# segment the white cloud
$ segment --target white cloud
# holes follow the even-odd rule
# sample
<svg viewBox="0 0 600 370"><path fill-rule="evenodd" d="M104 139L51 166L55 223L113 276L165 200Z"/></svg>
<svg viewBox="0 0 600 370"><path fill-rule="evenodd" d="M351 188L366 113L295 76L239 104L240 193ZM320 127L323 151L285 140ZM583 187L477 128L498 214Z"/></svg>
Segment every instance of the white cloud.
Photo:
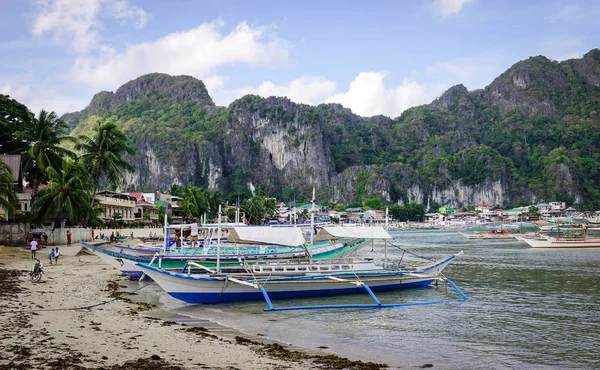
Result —
<svg viewBox="0 0 600 370"><path fill-rule="evenodd" d="M109 46L99 44L101 39L98 31L102 28L102 23L98 18L105 16L110 18L132 20L136 28L142 28L148 19L148 14L141 9L130 4L125 0L38 0L37 5L38 13L31 31L38 36L46 34L51 34L54 40L60 44L67 45L77 53L84 54L98 49L105 49Z"/></svg>
<svg viewBox="0 0 600 370"><path fill-rule="evenodd" d="M127 81L146 73L161 72L173 75L186 74L201 78L211 76L216 68L225 64L244 63L253 66L271 66L276 63L288 59L288 48L282 40L270 37L265 27L251 27L245 22L238 24L230 33L225 35L219 32L219 28L225 26L222 20L205 23L191 30L172 33L155 41L132 45L120 53L101 57L87 56L77 58L71 70L72 77L77 81L86 83L96 88L114 88Z"/></svg>
<svg viewBox="0 0 600 370"><path fill-rule="evenodd" d="M488 85L499 75L511 65L506 63L502 55L497 52L487 52L481 54L469 57L459 58L434 64L428 67L426 72L429 77L443 84L448 85L463 84L470 90L482 88ZM509 63L515 63L512 59Z"/></svg>
<svg viewBox="0 0 600 370"><path fill-rule="evenodd" d="M255 94L264 97L274 96L283 97L287 97L294 102L299 103L315 105L321 103L335 92L336 86L335 82L326 79L322 77L304 76L282 85L277 85L271 81L266 81L262 83L257 87L245 87L233 90L216 91L216 103L226 105L235 99L248 94Z"/></svg>
<svg viewBox="0 0 600 370"><path fill-rule="evenodd" d="M350 109L355 113L364 116L370 116L382 114L392 117L398 117L407 108L432 102L447 86L441 85L421 84L414 81L406 80L400 85L395 87L386 87L384 81L387 73L379 72L362 72L351 82L347 91L343 92L336 92L336 83L323 77L304 76L287 83L278 85L270 81L265 81L257 87L246 87L238 89L228 90L221 85L215 90L209 92L218 105L226 105L246 94L256 94L263 97L276 96L281 97L285 96L295 102L313 105L324 103L339 103Z"/></svg>
<svg viewBox="0 0 600 370"><path fill-rule="evenodd" d="M405 79L401 85L394 87L386 87L384 81L387 73L379 72L361 72L350 85L348 91L336 94L327 99L326 102L330 103L339 103L356 113L363 116L369 116L381 114L393 117L397 117L405 110L411 107L423 104L429 103L444 90L444 86L423 84Z"/></svg>
<svg viewBox="0 0 600 370"><path fill-rule="evenodd" d="M452 15L457 14L461 11L464 5L472 2L475 0L434 0L432 7L432 12L433 10L434 15L443 17Z"/></svg>
<svg viewBox="0 0 600 370"><path fill-rule="evenodd" d="M48 111L54 111L60 115L69 112L77 111L82 109L89 103L89 99L84 99L80 97L76 97L59 94L54 88L39 88L39 85L34 88L27 84L19 83L17 84L8 84L0 85L0 93L8 95L12 98L22 103L28 107L30 111L37 115L42 108Z"/></svg>
<svg viewBox="0 0 600 370"><path fill-rule="evenodd" d="M569 59L573 59L580 58L582 57L581 53L577 52L572 52L567 54L558 57L558 58L555 59L560 62L560 61L564 61Z"/></svg>

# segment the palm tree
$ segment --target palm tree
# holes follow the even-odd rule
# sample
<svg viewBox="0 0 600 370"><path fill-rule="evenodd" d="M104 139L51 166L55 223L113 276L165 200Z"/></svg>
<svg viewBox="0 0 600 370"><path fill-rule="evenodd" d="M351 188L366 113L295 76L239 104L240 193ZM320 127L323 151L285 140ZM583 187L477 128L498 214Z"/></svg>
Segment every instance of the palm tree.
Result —
<svg viewBox="0 0 600 370"><path fill-rule="evenodd" d="M67 142L74 142L74 138L67 135L68 125L58 117L55 112L48 112L42 109L37 118L33 118L24 133L25 138L30 146L23 156L23 169L26 175L26 179L32 183L32 195L35 196L39 184L46 181L47 177L47 170L50 166L59 172L61 168L64 157L74 158L75 154L71 151L61 146Z"/></svg>
<svg viewBox="0 0 600 370"><path fill-rule="evenodd" d="M159 224L162 225L164 224L164 220L166 208L164 205L158 205L157 208L158 213L159 217Z"/></svg>
<svg viewBox="0 0 600 370"><path fill-rule="evenodd" d="M260 196L256 196L249 199L244 200L241 205L241 209L246 215L250 224L260 224L263 220L265 213L265 201L264 197Z"/></svg>
<svg viewBox="0 0 600 370"><path fill-rule="evenodd" d="M11 172L11 168L7 164L0 160L0 208L4 209L9 213L14 212L15 206L18 202L14 187L14 179Z"/></svg>
<svg viewBox="0 0 600 370"><path fill-rule="evenodd" d="M84 135L79 136L76 149L82 152L80 159L88 170L92 179L95 188L92 197L99 188L101 179L105 179L108 183L114 187L118 186L121 182L122 178L122 171L133 172L134 168L123 158L126 155L132 155L136 152L130 145L126 136L117 126L113 121L109 120L104 121L98 120L94 129L93 136L89 137Z"/></svg>
<svg viewBox="0 0 600 370"><path fill-rule="evenodd" d="M49 219L55 219L55 228L62 218L74 223L79 222L88 217L91 210L89 192L93 186L91 182L88 174L82 163L71 160L64 161L62 170L59 172L52 167L47 168L47 174L49 178L48 187L37 192L34 198L33 211L38 212L42 218Z"/></svg>

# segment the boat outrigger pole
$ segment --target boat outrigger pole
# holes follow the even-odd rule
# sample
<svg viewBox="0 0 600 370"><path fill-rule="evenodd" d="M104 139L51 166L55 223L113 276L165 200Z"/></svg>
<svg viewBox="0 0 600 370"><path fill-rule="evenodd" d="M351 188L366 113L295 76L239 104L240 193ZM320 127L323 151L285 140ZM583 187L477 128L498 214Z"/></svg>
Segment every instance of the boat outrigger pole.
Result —
<svg viewBox="0 0 600 370"><path fill-rule="evenodd" d="M369 308L388 308L405 307L431 305L453 302L460 302L468 300L468 296L452 281L442 276L438 276L434 279L445 282L453 288L460 298L456 299L446 299L430 301L423 301L403 303L382 303L377 297L370 287L364 282L341 279L335 279L341 283L345 283L354 284L365 289L365 290L375 302L370 304L340 304L318 305L295 306L279 307L274 307L270 298L266 290L263 285L256 286L261 292L268 307L262 310L266 312L281 311L300 310L329 309ZM406 275L409 279L411 274Z"/></svg>
<svg viewBox="0 0 600 370"><path fill-rule="evenodd" d="M220 249L221 229L221 205L219 205L218 208L218 219L217 240L217 259L216 270L219 274L221 272L220 267Z"/></svg>

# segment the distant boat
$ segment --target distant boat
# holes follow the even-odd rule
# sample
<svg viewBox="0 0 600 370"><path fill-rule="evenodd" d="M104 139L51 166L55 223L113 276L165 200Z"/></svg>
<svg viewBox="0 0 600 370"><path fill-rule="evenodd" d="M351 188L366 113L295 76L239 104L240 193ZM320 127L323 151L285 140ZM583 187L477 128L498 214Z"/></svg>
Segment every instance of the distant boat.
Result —
<svg viewBox="0 0 600 370"><path fill-rule="evenodd" d="M480 232L468 233L458 232L463 236L471 240L509 240L516 239L515 235L510 233L506 229L505 232Z"/></svg>
<svg viewBox="0 0 600 370"><path fill-rule="evenodd" d="M540 235L535 238L521 236L517 238L523 241L530 245L533 248L587 248L600 247L600 238L592 238L576 235L567 236L563 235L557 235L556 237L545 235Z"/></svg>

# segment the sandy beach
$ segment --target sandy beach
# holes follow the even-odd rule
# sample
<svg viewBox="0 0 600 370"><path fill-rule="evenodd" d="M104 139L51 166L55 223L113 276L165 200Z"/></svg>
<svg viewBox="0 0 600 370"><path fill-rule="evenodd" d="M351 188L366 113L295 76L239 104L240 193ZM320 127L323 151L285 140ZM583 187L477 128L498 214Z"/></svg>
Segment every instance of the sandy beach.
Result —
<svg viewBox="0 0 600 370"><path fill-rule="evenodd" d="M46 272L39 283L30 282L28 272L34 264L30 254L25 248L5 247L0 251L0 369L263 369L374 369L385 368L384 364L348 360L334 355L313 353L291 349L277 343L263 343L255 338L238 335L223 335L204 326L166 321L157 318L161 309L145 303L132 300L136 292L126 292L122 283L126 278L95 256L79 252L82 248L75 244L69 247L60 245L61 255L57 265L49 265L49 247L37 252Z"/></svg>

